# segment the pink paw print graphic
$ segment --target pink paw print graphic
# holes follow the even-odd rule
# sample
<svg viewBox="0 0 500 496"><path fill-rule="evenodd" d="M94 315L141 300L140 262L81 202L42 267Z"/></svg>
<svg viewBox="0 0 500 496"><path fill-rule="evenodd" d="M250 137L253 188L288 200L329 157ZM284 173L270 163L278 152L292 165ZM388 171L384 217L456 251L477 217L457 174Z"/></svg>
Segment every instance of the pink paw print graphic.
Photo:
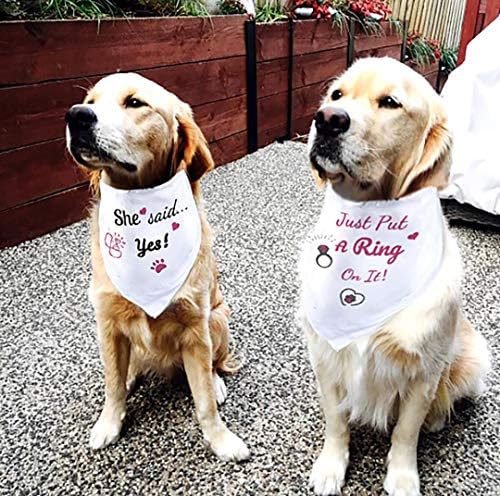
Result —
<svg viewBox="0 0 500 496"><path fill-rule="evenodd" d="M151 270L155 271L157 273L161 273L165 268L166 270L167 266L165 263L164 259L158 259L154 261L151 266Z"/></svg>
<svg viewBox="0 0 500 496"><path fill-rule="evenodd" d="M123 254L122 250L126 244L125 240L123 238L120 234L115 233L107 232L104 238L104 243L108 250L109 255L114 258L121 258Z"/></svg>

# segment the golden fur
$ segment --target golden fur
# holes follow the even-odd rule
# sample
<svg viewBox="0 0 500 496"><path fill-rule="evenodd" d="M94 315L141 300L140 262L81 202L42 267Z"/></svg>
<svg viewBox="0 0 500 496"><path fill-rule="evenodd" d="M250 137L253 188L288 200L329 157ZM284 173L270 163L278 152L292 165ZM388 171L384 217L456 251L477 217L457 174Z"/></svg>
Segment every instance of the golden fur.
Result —
<svg viewBox="0 0 500 496"><path fill-rule="evenodd" d="M106 446L118 437L125 412L126 395L138 375L152 370L170 376L175 368L183 368L186 372L205 439L221 460L241 460L250 456L245 444L225 426L218 414L216 401L223 402L225 398L225 387L216 370L229 372L237 370L228 348L228 309L219 290L217 265L212 250L212 233L203 211L199 180L214 164L205 139L193 119L189 106L158 85L135 74L118 74L103 79L87 94L84 104L98 115L90 145L70 126L67 132L69 149L77 161L89 174L96 201L91 213L92 249L92 276L90 297L95 309L101 352L105 370L106 399L102 413L92 431L90 443L95 448ZM152 187L167 181L183 168L187 172L201 220L202 240L198 255L187 279L170 304L158 318L152 319L138 307L120 295L107 275L99 247L98 225L99 183L101 179L116 188L129 189Z"/></svg>
<svg viewBox="0 0 500 496"><path fill-rule="evenodd" d="M310 481L317 495L340 494L348 462L349 420L367 423L383 429L395 421L384 488L392 496L416 496L420 494L416 449L421 426L435 430L443 427L457 398L480 395L484 388L484 378L489 366L488 350L484 338L470 326L460 307L460 259L455 242L446 228L444 261L438 275L424 295L394 317L371 337L361 339L338 352L334 351L325 340L316 334L301 311L301 322L307 336L311 360L318 382L326 419L325 445L312 470ZM448 129L446 112L440 98L422 77L399 62L386 58L360 60L331 85L320 109L341 109L350 115L350 128L336 137L323 137L312 127L309 139L309 148L313 173L320 187L328 181L339 194L352 200L396 199L427 186L444 187L448 179L452 140ZM387 106L387 96L393 99Z"/></svg>

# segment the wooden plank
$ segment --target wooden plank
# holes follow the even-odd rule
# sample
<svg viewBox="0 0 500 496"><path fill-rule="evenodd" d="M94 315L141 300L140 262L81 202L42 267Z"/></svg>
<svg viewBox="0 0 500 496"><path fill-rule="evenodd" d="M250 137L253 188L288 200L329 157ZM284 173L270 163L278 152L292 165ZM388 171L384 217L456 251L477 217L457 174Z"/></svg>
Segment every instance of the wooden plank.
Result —
<svg viewBox="0 0 500 496"><path fill-rule="evenodd" d="M288 55L288 23L286 22L264 23L260 23L256 25L256 52L257 62L287 57Z"/></svg>
<svg viewBox="0 0 500 496"><path fill-rule="evenodd" d="M245 131L226 137L210 144L210 149L216 166L220 166L241 158L247 154L247 132Z"/></svg>
<svg viewBox="0 0 500 496"><path fill-rule="evenodd" d="M397 45L401 46L402 42L401 39L397 33L396 29L391 26L386 22L382 22L380 27L383 31L384 35L372 35L368 34L361 28L357 27L355 32L354 49L355 53L388 47Z"/></svg>
<svg viewBox="0 0 500 496"><path fill-rule="evenodd" d="M258 107L258 128L259 132L269 129L280 127L283 129L282 137L286 133L287 110L287 95L286 91L281 93L258 99L257 105ZM292 102L293 107L295 106L295 102L293 99Z"/></svg>
<svg viewBox="0 0 500 496"><path fill-rule="evenodd" d="M44 234L77 221L85 217L89 199L88 184L84 184L14 208L0 212L0 248L16 245L21 242Z"/></svg>
<svg viewBox="0 0 500 496"><path fill-rule="evenodd" d="M0 35L0 86L30 83L58 79L105 74L117 71L134 70L235 56L243 56L245 52L243 31L245 16L217 16L210 18L168 18L126 19L91 21L18 21L2 23Z"/></svg>
<svg viewBox="0 0 500 496"><path fill-rule="evenodd" d="M208 142L212 142L237 133L246 130L247 123L246 108L246 95L242 95L236 97L195 107L194 112L195 119L203 132Z"/></svg>
<svg viewBox="0 0 500 496"><path fill-rule="evenodd" d="M340 33L338 29L333 27L330 20L303 20L294 22L294 55L299 55L346 47L348 42L347 32ZM257 24L256 42L257 60L259 62L280 58L288 57L288 24L286 21L268 24Z"/></svg>
<svg viewBox="0 0 500 496"><path fill-rule="evenodd" d="M323 83L319 83L294 90L293 95L294 108L293 115L292 135L297 134L303 134L308 131L314 116L320 105L326 91L326 85Z"/></svg>
<svg viewBox="0 0 500 496"><path fill-rule="evenodd" d="M464 13L462 28L462 33L460 43L458 58L458 66L463 62L465 58L466 48L468 44L474 36L475 27L480 5L480 0L467 0Z"/></svg>
<svg viewBox="0 0 500 496"><path fill-rule="evenodd" d="M339 75L346 69L347 63L347 48L342 48L301 55L294 57L293 70L294 68L293 83L294 88L305 86L319 82L331 80ZM288 83L288 59L276 59L259 63L257 72L258 86L258 97L260 98L287 91Z"/></svg>
<svg viewBox="0 0 500 496"><path fill-rule="evenodd" d="M286 92L259 99L258 103L259 123L259 147L263 146L285 135L286 131L287 109L287 94ZM293 106L292 121L298 121L306 117L311 122L314 114L318 108L328 86L327 82L324 81L307 86L299 88L293 90L292 99ZM302 128L298 131L292 127L292 132L302 132Z"/></svg>
<svg viewBox="0 0 500 496"><path fill-rule="evenodd" d="M346 29L341 33L338 28L332 26L332 20L304 20L296 22L294 33L294 54L299 56L303 54L347 47L348 43L348 34Z"/></svg>
<svg viewBox="0 0 500 496"><path fill-rule="evenodd" d="M86 179L74 164L65 148L64 138L50 142L22 148L0 154L0 182L1 186L0 205L0 211L14 206L74 185L83 183Z"/></svg>
<svg viewBox="0 0 500 496"><path fill-rule="evenodd" d="M368 50L360 51L355 53L355 59L367 57L391 57L400 60L401 52L401 44L395 45L377 48L375 48Z"/></svg>
<svg viewBox="0 0 500 496"><path fill-rule="evenodd" d="M288 58L282 58L265 61L257 64L257 92L258 98L260 98L287 91L288 81Z"/></svg>
<svg viewBox="0 0 500 496"><path fill-rule="evenodd" d="M64 132L64 114L71 105L81 102L86 92L100 77L65 80L15 87L0 88L0 99L3 103L3 108L0 114L0 150L8 149L60 137ZM157 82L180 96L191 105L195 106L240 95L245 93L245 57L233 57L231 58L139 71L142 75Z"/></svg>
<svg viewBox="0 0 500 496"><path fill-rule="evenodd" d="M300 55L294 58L294 73L293 84L294 88L305 86L321 82L326 84L347 69L347 47L340 48L309 54Z"/></svg>
<svg viewBox="0 0 500 496"><path fill-rule="evenodd" d="M292 120L292 139L296 139L300 136L306 139L312 123L312 115L309 115ZM277 141L277 138L284 134L283 128L279 126L274 128L265 130L259 130L259 147L263 147Z"/></svg>

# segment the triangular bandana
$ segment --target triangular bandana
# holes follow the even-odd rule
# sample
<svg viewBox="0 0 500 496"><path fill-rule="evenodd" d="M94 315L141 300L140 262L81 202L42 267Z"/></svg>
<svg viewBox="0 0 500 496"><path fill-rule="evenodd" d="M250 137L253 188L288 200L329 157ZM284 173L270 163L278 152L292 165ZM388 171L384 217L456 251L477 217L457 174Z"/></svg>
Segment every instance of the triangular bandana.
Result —
<svg viewBox="0 0 500 496"><path fill-rule="evenodd" d="M324 205L318 222L306 241L301 255L302 293L305 313L314 330L328 341L334 349L339 350L361 337L369 335L377 330L395 314L408 306L432 281L441 266L443 257L445 225L436 188L426 188L398 200L359 202L349 201L336 194L330 184L326 189Z"/></svg>
<svg viewBox="0 0 500 496"><path fill-rule="evenodd" d="M116 189L101 181L100 185L101 197L99 208L99 234L100 248L107 274L118 291L126 298L140 307L150 316L154 318L161 314L184 283L198 255L201 239L201 226L199 214L186 173L182 170L169 181L156 187L147 189L125 190Z"/></svg>

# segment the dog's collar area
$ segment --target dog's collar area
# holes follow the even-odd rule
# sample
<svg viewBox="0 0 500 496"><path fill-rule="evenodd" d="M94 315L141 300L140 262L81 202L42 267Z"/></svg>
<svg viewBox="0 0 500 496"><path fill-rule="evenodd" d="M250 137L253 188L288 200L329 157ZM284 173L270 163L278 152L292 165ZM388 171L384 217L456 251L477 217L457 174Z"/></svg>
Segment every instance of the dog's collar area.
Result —
<svg viewBox="0 0 500 496"><path fill-rule="evenodd" d="M164 189L168 189L178 185L184 181L190 183L185 170L180 170L179 172L175 173L173 177L154 186L142 188L135 188L129 189L117 188L105 181L101 177L101 188L107 189L111 191L117 192L117 194L132 195L143 195L148 193L155 193Z"/></svg>

